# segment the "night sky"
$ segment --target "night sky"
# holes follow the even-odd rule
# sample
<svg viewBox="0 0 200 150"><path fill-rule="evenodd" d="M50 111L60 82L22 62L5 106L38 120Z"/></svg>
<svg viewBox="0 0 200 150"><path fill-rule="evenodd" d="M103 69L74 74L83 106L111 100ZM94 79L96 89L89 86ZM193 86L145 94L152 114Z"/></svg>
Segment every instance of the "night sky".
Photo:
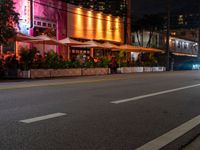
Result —
<svg viewBox="0 0 200 150"><path fill-rule="evenodd" d="M168 0L132 0L132 12L133 16L143 16L145 14L161 13L165 12L166 8L166 1ZM199 8L200 2L199 0L171 0L172 13L173 12L188 12L195 11L197 12Z"/></svg>

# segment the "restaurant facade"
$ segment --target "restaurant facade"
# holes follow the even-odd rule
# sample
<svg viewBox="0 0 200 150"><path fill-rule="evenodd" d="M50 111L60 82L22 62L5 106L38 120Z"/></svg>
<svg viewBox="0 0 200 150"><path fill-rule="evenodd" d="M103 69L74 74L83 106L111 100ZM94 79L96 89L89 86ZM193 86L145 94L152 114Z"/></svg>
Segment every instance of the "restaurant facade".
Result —
<svg viewBox="0 0 200 150"><path fill-rule="evenodd" d="M75 5L69 4L65 2L54 0L48 0L48 2L45 0L14 0L16 6L16 10L20 15L19 28L19 32L28 35L33 36L37 36L45 34L49 36L58 40L65 39L63 38L69 37L80 41L95 40L104 42L107 41L122 44L124 41L124 24L123 19L117 16L113 16L109 14L105 14L101 12L98 12L80 7ZM53 49L59 53L61 53L61 48L58 46L49 46L48 49ZM20 48L25 44L23 43L16 43L16 53L19 53ZM72 52L76 52L76 50ZM87 53L87 51L84 52Z"/></svg>

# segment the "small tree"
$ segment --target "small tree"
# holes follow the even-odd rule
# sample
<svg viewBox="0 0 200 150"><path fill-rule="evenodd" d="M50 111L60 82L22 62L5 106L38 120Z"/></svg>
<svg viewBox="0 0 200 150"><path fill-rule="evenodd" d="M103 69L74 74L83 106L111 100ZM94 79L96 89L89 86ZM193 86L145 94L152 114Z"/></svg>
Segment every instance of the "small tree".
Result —
<svg viewBox="0 0 200 150"><path fill-rule="evenodd" d="M154 32L159 31L163 31L164 27L165 20L164 19L162 16L155 14L151 15L146 15L139 19L134 22L133 25L134 32L136 32L138 43L141 46L150 47L151 45L151 43ZM143 38L143 31L145 30L149 31L149 35L147 45L143 45L143 41L140 41L139 37L139 33L142 32L142 40Z"/></svg>
<svg viewBox="0 0 200 150"><path fill-rule="evenodd" d="M0 45L5 44L6 44L8 39L14 37L16 34L16 28L14 28L18 25L19 15L16 11L15 13L15 9L13 0L0 0Z"/></svg>
<svg viewBox="0 0 200 150"><path fill-rule="evenodd" d="M127 56L126 52L122 50L121 50L118 55L117 58L117 62L119 65L119 67L122 67L126 64L123 62L126 62Z"/></svg>
<svg viewBox="0 0 200 150"><path fill-rule="evenodd" d="M23 70L27 70L31 69L31 67L33 63L36 52L37 54L37 49L35 48L30 49L22 48L21 47L20 53L21 51L20 56L20 68Z"/></svg>

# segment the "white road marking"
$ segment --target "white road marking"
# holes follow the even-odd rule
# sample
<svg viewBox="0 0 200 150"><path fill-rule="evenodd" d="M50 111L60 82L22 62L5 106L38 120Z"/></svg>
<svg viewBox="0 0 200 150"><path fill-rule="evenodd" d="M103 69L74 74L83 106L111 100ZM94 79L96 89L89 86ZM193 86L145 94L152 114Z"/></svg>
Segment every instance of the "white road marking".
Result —
<svg viewBox="0 0 200 150"><path fill-rule="evenodd" d="M200 86L200 84L196 84L196 85L187 86L173 89L169 90L167 90L159 92L149 94L135 97L121 100L113 101L109 103L115 104L118 104L127 102L134 101L146 98L155 96L165 94L179 91L187 89L194 88Z"/></svg>
<svg viewBox="0 0 200 150"><path fill-rule="evenodd" d="M138 148L135 150L158 150L162 148L168 144L172 142L178 138L182 136L197 126L200 125L200 115L183 124L174 129L159 137Z"/></svg>
<svg viewBox="0 0 200 150"><path fill-rule="evenodd" d="M64 113L53 113L55 114L51 114L43 116L33 118L29 119L21 120L20 122L28 124L31 123L40 121L54 118L63 116L67 115Z"/></svg>

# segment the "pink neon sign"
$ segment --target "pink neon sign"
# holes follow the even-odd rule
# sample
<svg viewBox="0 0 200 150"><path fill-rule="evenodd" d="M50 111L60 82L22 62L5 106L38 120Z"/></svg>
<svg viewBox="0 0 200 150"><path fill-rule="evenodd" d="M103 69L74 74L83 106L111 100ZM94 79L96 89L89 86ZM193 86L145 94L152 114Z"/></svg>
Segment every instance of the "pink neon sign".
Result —
<svg viewBox="0 0 200 150"><path fill-rule="evenodd" d="M27 28L30 28L31 20L31 4L30 0L14 0L15 4L16 11L20 14L20 23L21 23L25 24Z"/></svg>

